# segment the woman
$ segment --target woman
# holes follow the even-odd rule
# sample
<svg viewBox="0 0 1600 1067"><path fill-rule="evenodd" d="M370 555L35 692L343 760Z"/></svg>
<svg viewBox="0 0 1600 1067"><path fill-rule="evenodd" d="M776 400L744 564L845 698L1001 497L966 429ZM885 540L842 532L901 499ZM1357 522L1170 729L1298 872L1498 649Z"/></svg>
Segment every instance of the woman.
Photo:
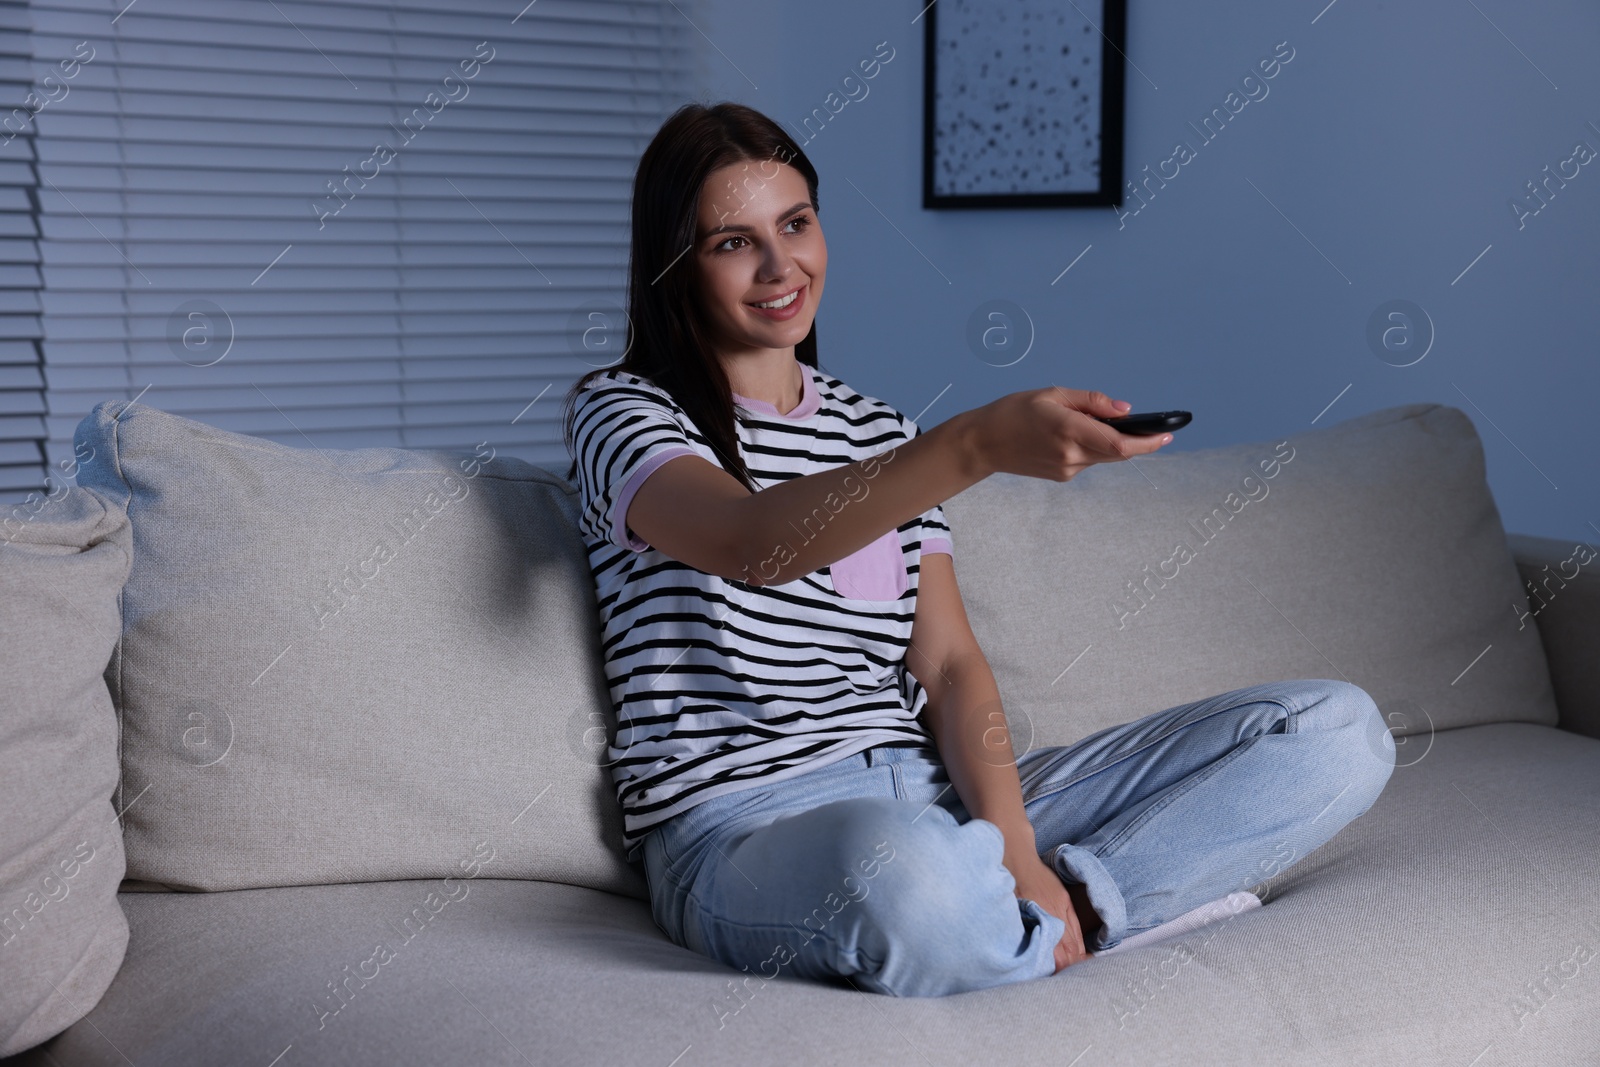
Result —
<svg viewBox="0 0 1600 1067"><path fill-rule="evenodd" d="M921 431L908 417L819 370L814 322L827 268L813 165L780 127L749 107L686 105L667 120L641 158L633 189L628 348L619 365L585 374L569 393L565 427L602 622L602 650L619 726L607 755L623 812L626 856L644 865L655 922L675 942L766 979L785 973L896 995L934 996L1045 976L1243 890L1297 861L1371 806L1393 768L1393 741L1377 719L1387 753L1367 745L1379 713L1366 693L1345 681L1301 680L1242 688L1016 758L1004 730L996 682L964 616L941 502L997 471L1065 482L1090 465L1154 452L1171 439L1123 436L1098 420L1130 410L1102 394L1054 387L1015 393Z"/></svg>

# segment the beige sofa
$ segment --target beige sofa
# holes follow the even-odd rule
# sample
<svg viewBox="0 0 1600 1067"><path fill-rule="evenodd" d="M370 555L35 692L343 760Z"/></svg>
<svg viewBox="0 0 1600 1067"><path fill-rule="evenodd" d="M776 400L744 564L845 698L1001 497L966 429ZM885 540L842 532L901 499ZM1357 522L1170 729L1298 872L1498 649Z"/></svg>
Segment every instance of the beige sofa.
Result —
<svg viewBox="0 0 1600 1067"><path fill-rule="evenodd" d="M1171 940L1080 964L1047 979L944 999L894 999L792 978L748 975L674 945L652 924L642 872L622 859L620 817L603 760L612 721L572 486L483 442L473 453L293 448L118 401L100 405L77 429L77 488L31 501L0 523L0 661L7 701L0 727L0 1048L9 1064L731 1064L1352 1065L1600 1064L1600 582L1591 546L1503 533L1471 421L1448 405L1404 405L1270 441L1095 467L1065 485L997 475L948 501L958 581L1001 688L1018 753L1230 688L1288 677L1342 677L1366 688L1384 712L1399 751L1392 780L1373 808L1307 857L1264 856L1256 889L1266 904Z"/></svg>

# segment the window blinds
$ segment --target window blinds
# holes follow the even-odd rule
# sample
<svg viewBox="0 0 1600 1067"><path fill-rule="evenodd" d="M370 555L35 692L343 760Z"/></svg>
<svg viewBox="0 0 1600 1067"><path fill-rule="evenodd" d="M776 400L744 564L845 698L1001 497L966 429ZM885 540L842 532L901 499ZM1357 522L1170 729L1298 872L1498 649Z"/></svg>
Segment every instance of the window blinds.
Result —
<svg viewBox="0 0 1600 1067"><path fill-rule="evenodd" d="M32 195L35 180L33 164L34 129L29 105L33 84L28 7L26 1L0 3L0 144L0 500L23 501L32 493L35 507L44 495L45 391L40 348L38 241Z"/></svg>
<svg viewBox="0 0 1600 1067"><path fill-rule="evenodd" d="M66 57L82 57L68 94L37 115L43 362L48 385L47 460L70 463L73 426L97 402L122 396L221 427L305 447L469 448L477 443L565 472L558 406L572 379L621 355L631 179L642 149L685 92L689 25L672 0L339 0L134 0L32 0L34 76ZM13 369L25 395L30 365L19 359ZM23 233L12 256L31 254Z"/></svg>

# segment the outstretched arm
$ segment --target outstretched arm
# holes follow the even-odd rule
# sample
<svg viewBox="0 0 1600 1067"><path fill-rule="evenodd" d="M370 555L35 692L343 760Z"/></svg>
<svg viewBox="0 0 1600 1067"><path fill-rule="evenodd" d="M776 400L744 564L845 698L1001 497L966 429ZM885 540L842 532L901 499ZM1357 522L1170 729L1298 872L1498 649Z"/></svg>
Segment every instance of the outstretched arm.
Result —
<svg viewBox="0 0 1600 1067"><path fill-rule="evenodd" d="M838 561L932 507L998 471L1065 482L1090 465L1154 452L1171 437L1137 437L1120 433L1098 419L1125 414L1129 407L1102 394L1053 386L1009 395L956 416L873 457L789 479L752 493L721 468L696 455L679 455L666 461L640 484L627 512L613 518L657 550L704 572L757 585L784 584ZM795 547L795 531L815 517L818 531Z"/></svg>
<svg viewBox="0 0 1600 1067"><path fill-rule="evenodd" d="M922 555L917 606L906 664L927 693L926 721L957 794L971 816L993 823L1005 836L1003 862L1016 881L1016 895L1032 900L1068 924L1055 953L1057 970L1086 958L1084 939L1072 899L1062 879L1038 856L1034 831L1024 809L1015 757L993 672L970 627L956 582L952 558L947 552Z"/></svg>

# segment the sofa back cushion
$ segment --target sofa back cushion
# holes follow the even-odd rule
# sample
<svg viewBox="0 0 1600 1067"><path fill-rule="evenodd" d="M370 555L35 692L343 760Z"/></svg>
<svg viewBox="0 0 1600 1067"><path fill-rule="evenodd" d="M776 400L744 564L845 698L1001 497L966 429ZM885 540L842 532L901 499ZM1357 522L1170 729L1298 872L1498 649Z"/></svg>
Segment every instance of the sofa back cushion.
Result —
<svg viewBox="0 0 1600 1067"><path fill-rule="evenodd" d="M118 781L116 720L104 673L119 633L118 595L130 568L131 538L125 513L84 490L62 486L0 510L0 814L0 1056L8 1056L53 1037L93 1009L122 965L130 931L116 896L125 870L123 842L112 797Z"/></svg>
<svg viewBox="0 0 1600 1067"><path fill-rule="evenodd" d="M646 897L642 875L621 856L621 816L603 760L610 702L599 655L596 605L571 486L555 475L481 444L475 452L296 448L226 431L139 404L101 403L77 428L80 450L94 452L78 480L129 512L135 554L124 594L122 635L110 678L121 718L123 793L146 792L125 818L129 878L192 891L463 875L546 879Z"/></svg>
<svg viewBox="0 0 1600 1067"><path fill-rule="evenodd" d="M1065 483L996 474L944 504L958 549L954 561L970 620L996 675L1017 755L1041 744L1067 744L1103 728L1238 687L1294 677L1345 679L1367 689L1389 722L1401 764L1423 758L1431 731L1498 720L1556 724L1557 715L1542 646L1488 485L1480 440L1463 411L1436 403L1382 410L1282 439L1094 466Z"/></svg>

